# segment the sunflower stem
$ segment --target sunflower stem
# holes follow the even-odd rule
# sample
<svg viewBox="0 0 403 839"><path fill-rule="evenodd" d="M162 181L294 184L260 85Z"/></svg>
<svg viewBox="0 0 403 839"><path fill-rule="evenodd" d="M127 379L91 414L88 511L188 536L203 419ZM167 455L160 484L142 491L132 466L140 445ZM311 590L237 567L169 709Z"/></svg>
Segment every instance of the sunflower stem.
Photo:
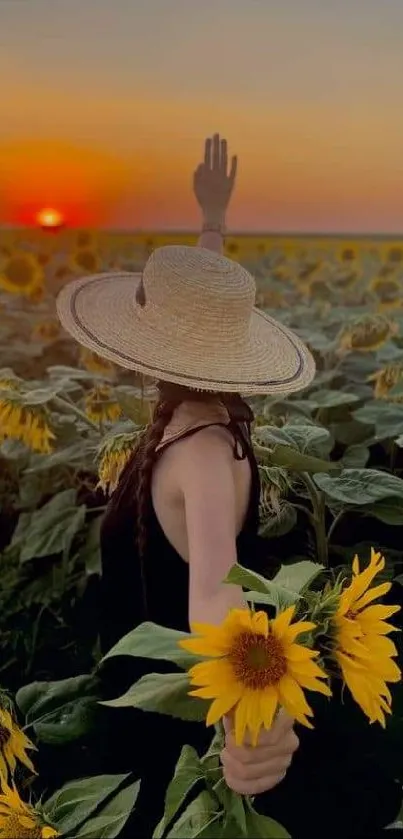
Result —
<svg viewBox="0 0 403 839"><path fill-rule="evenodd" d="M301 477L309 492L311 500L313 511L312 521L315 532L317 557L318 562L327 567L328 565L328 544L326 530L326 523L325 519L326 509L325 497L323 493L318 490L312 478L307 472L302 472Z"/></svg>

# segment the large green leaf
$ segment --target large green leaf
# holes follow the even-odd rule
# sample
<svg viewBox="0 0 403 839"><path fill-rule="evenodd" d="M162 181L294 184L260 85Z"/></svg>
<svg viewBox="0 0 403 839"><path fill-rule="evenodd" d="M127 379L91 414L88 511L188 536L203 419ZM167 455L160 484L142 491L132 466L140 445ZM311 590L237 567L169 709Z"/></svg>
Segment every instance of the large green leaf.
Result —
<svg viewBox="0 0 403 839"><path fill-rule="evenodd" d="M295 449L288 445L276 445L271 449L254 442L254 449L257 458L263 465L283 467L298 472L339 472L340 468L338 464L334 462L323 460L314 456L301 453Z"/></svg>
<svg viewBox="0 0 403 839"><path fill-rule="evenodd" d="M322 474L314 475L314 480L317 486L332 500L345 504L357 506L372 504L387 498L398 498L403 499L403 480L392 474L371 469L345 469L340 476L334 477Z"/></svg>
<svg viewBox="0 0 403 839"><path fill-rule="evenodd" d="M107 706L119 708L124 707L131 707L153 712L165 714L177 718L189 721L201 721L205 720L209 705L207 701L189 696L190 685L188 675L183 673L165 674L150 673L143 677L128 690L125 694L118 698L100 703Z"/></svg>
<svg viewBox="0 0 403 839"><path fill-rule="evenodd" d="M136 781L119 791L108 803L103 806L97 814L89 818L79 829L75 834L75 838L86 839L114 839L119 836L123 828L134 809L140 788L140 781Z"/></svg>
<svg viewBox="0 0 403 839"><path fill-rule="evenodd" d="M254 839L291 839L289 834L284 827L270 817L258 814L252 807L247 808L246 816L247 836Z"/></svg>
<svg viewBox="0 0 403 839"><path fill-rule="evenodd" d="M280 428L273 426L258 426L253 433L256 439L264 445L271 447L278 445L289 446L295 449L302 454L311 455L322 458L327 456L330 452L333 446L332 438L329 431L321 426L317 426L313 424L294 424L290 423Z"/></svg>
<svg viewBox="0 0 403 839"><path fill-rule="evenodd" d="M386 524L393 526L399 526L403 525L403 506L402 499L398 497L381 500L364 508L362 512L366 514L374 517Z"/></svg>
<svg viewBox="0 0 403 839"><path fill-rule="evenodd" d="M350 405L360 400L359 397L354 393L350 393L345 391L326 389L322 388L309 395L308 400L311 405L316 409L320 409L338 407L345 405Z"/></svg>
<svg viewBox="0 0 403 839"><path fill-rule="evenodd" d="M298 601L303 591L323 569L322 565L307 561L302 561L297 563L283 566L278 573L272 580L268 580L259 574L248 570L237 564L231 568L224 582L239 585L254 595L247 597L255 602L275 606L278 611L284 609Z"/></svg>
<svg viewBox="0 0 403 839"><path fill-rule="evenodd" d="M167 839L216 839L220 834L218 825L221 815L217 801L209 791L203 790L197 798L189 804L185 811L178 820L167 835Z"/></svg>
<svg viewBox="0 0 403 839"><path fill-rule="evenodd" d="M100 664L110 658L123 655L128 656L169 661L184 669L196 663L196 657L180 647L179 642L190 637L189 633L179 631L167 628L151 622L144 622L125 636L105 655Z"/></svg>
<svg viewBox="0 0 403 839"><path fill-rule="evenodd" d="M42 804L43 811L51 822L55 824L61 834L76 835L75 831L81 825L128 779L129 774L122 775L103 775L73 780L65 785Z"/></svg>
<svg viewBox="0 0 403 839"><path fill-rule="evenodd" d="M35 682L22 688L17 692L16 699L17 705L25 716L27 725L33 726L37 739L42 742L54 745L58 745L78 739L90 730L95 724L98 699L97 686L93 675L74 677L56 682Z"/></svg>
<svg viewBox="0 0 403 839"><path fill-rule="evenodd" d="M10 545L19 549L21 564L37 557L43 557L68 551L75 536L81 529L85 521L86 509L85 505L76 506L76 489L67 489L54 496L51 500L38 510L21 514Z"/></svg>
<svg viewBox="0 0 403 839"><path fill-rule="evenodd" d="M353 415L355 419L361 422L375 427L375 436L377 440L393 439L401 435L403 427L403 405L390 403L386 401L378 400L373 400L355 411Z"/></svg>
<svg viewBox="0 0 403 839"><path fill-rule="evenodd" d="M163 817L154 832L153 839L161 839L165 831L177 813L186 797L198 781L202 780L205 774L205 770L196 751L190 745L185 745L183 748L175 769L175 773L167 789L165 799L165 807Z"/></svg>

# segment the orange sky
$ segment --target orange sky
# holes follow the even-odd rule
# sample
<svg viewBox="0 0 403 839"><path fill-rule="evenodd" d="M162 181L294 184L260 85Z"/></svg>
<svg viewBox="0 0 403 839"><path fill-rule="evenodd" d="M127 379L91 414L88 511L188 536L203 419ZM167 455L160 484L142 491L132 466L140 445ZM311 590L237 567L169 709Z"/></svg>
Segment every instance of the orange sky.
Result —
<svg viewBox="0 0 403 839"><path fill-rule="evenodd" d="M383 7L371 0L338 0L338 4L325 0L285 0L281 5L267 0L220 0L207 8L186 0L136 0L36 0L30 3L2 0L0 7L0 74L3 81L0 132L0 221L29 223L40 206L55 206L66 214L67 222L78 225L99 224L116 227L195 227L200 219L191 191L191 173L201 154L204 135L220 130L240 157L239 180L229 219L232 228L253 230L401 232L403 223L403 52L398 34L403 29L403 2L391 0Z"/></svg>

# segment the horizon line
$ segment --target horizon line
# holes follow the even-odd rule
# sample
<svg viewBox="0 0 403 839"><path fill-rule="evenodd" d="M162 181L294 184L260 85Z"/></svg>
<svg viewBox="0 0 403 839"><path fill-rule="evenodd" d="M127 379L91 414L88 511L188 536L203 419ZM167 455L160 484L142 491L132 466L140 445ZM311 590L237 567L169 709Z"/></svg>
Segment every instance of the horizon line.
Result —
<svg viewBox="0 0 403 839"><path fill-rule="evenodd" d="M41 232L50 234L65 233L74 233L88 231L117 235L192 235L196 236L201 234L200 228L196 229L180 228L120 228L96 227L80 227L66 226L56 229L44 229L39 226L0 225L0 232L22 231L27 232ZM237 229L226 232L225 238L237 237L260 238L342 238L346 239L351 238L372 239L376 238L389 239L403 238L403 231L399 233L384 232L340 231L283 231L263 230L253 231Z"/></svg>

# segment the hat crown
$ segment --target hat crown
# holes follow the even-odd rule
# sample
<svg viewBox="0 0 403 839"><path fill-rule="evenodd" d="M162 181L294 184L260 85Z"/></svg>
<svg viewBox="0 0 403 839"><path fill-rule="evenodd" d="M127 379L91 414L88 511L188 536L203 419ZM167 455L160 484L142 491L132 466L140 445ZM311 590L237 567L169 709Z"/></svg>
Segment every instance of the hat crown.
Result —
<svg viewBox="0 0 403 839"><path fill-rule="evenodd" d="M223 332L232 331L232 342L236 337L236 333L244 334L248 327L254 306L256 289L255 282L250 273L239 264L223 256L203 248L184 246L165 246L155 250L149 258L143 272L143 285L145 297L144 316L148 319L158 312L166 317L168 328L170 316L174 316L176 329L182 330L191 328L195 335L207 331L212 336L218 329L222 340Z"/></svg>

